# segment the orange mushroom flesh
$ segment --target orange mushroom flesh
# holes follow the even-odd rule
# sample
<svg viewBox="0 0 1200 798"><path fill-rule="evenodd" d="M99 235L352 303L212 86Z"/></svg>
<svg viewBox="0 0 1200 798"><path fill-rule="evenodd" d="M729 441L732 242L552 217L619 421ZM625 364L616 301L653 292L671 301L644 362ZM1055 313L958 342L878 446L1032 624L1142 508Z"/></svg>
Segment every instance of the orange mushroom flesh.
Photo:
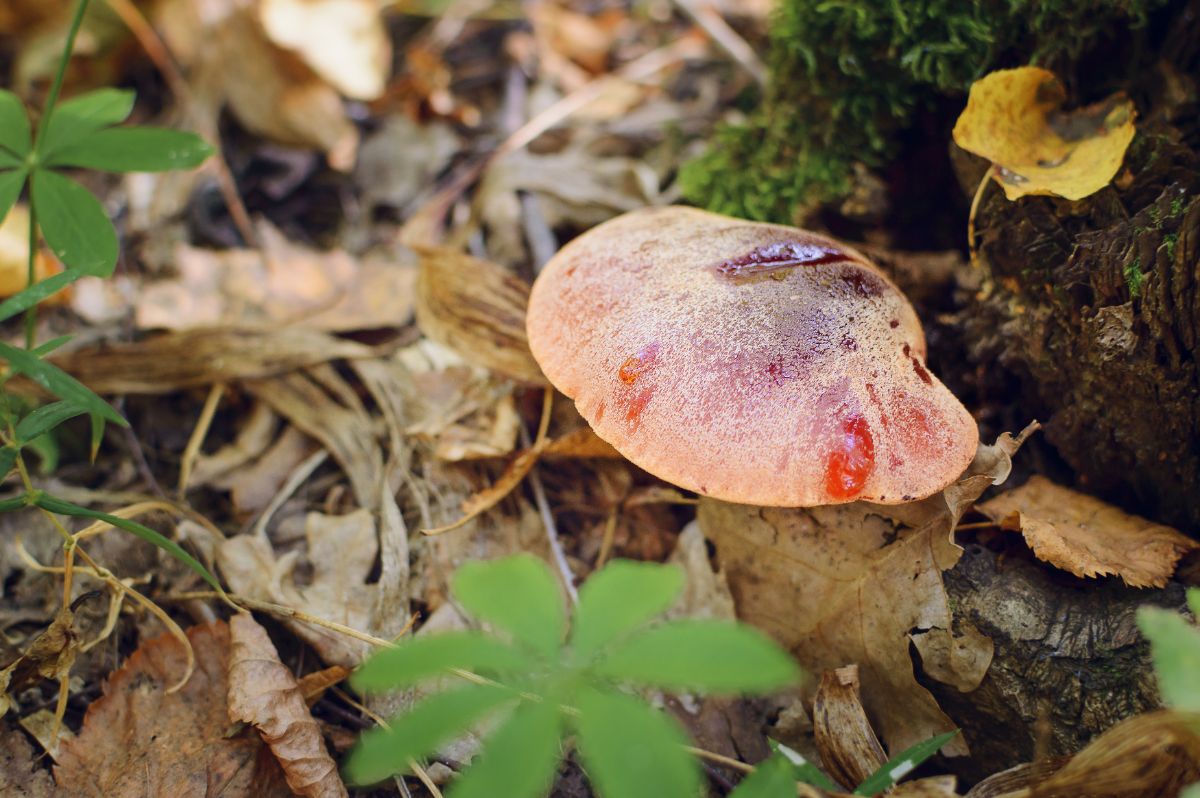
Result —
<svg viewBox="0 0 1200 798"><path fill-rule="evenodd" d="M533 354L552 384L572 399L596 433L641 468L681 487L728 501L770 506L810 506L864 500L890 504L925 498L951 483L972 462L979 435L971 415L925 367L925 338L915 311L894 284L861 254L835 240L795 228L749 222L682 207L638 210L605 223L569 243L549 262L533 286L526 326Z"/></svg>

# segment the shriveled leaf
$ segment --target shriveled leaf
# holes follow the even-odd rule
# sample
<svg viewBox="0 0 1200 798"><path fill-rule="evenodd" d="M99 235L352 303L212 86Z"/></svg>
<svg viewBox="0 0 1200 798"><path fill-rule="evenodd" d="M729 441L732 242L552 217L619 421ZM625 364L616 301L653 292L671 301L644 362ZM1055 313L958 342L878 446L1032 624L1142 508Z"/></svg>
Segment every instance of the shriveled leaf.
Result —
<svg viewBox="0 0 1200 798"><path fill-rule="evenodd" d="M110 405L68 374L48 362L41 359L34 353L5 344L0 342L0 358L7 360L14 371L25 375L59 398L66 400L121 426L129 425Z"/></svg>
<svg viewBox="0 0 1200 798"><path fill-rule="evenodd" d="M1188 622L1178 612L1154 607L1142 607L1138 613L1138 626L1150 642L1153 661L1162 699L1166 705L1189 712L1200 712L1200 628ZM1194 594L1200 591L1193 588L1188 592Z"/></svg>
<svg viewBox="0 0 1200 798"><path fill-rule="evenodd" d="M117 172L154 172L197 167L213 153L213 147L193 133L171 129L147 127L115 127L95 132L84 140L69 146L60 147L47 159L50 166L83 168Z"/></svg>
<svg viewBox="0 0 1200 798"><path fill-rule="evenodd" d="M32 144L29 120L24 104L16 94L8 90L0 89L0 147L21 159L30 151Z"/></svg>
<svg viewBox="0 0 1200 798"><path fill-rule="evenodd" d="M491 798L498 795L507 798L540 798L547 793L555 775L560 755L561 718L557 703L548 700L523 702L502 725L487 737L483 751L467 771L457 779L448 792L448 798Z"/></svg>
<svg viewBox="0 0 1200 798"><path fill-rule="evenodd" d="M822 672L813 705L814 740L826 770L842 784L856 785L878 770L887 760L886 753L877 738L860 700L858 670L856 664Z"/></svg>
<svg viewBox="0 0 1200 798"><path fill-rule="evenodd" d="M6 218L19 197L27 176L24 168L0 172L0 221Z"/></svg>
<svg viewBox="0 0 1200 798"><path fill-rule="evenodd" d="M69 267L85 274L100 277L110 276L115 266L118 254L118 244L116 232L102 205L86 188L72 180L49 170L40 169L34 172L31 182L32 200L43 236L56 257Z"/></svg>
<svg viewBox="0 0 1200 798"><path fill-rule="evenodd" d="M514 640L547 657L554 656L562 644L566 621L562 592L552 572L544 562L529 554L521 554L487 562L467 562L459 568L453 579L453 593L466 610L474 616L511 635Z"/></svg>
<svg viewBox="0 0 1200 798"><path fill-rule="evenodd" d="M7 711L8 703L7 693L18 694L46 679L61 680L69 674L79 649L80 640L73 628L74 615L70 608L64 607L58 612L50 625L33 639L24 652L0 671L0 717Z"/></svg>
<svg viewBox="0 0 1200 798"><path fill-rule="evenodd" d="M626 560L618 560L610 563L589 578L581 587L572 622L571 642L574 658L584 662L610 642L667 610L678 598L683 586L683 571L679 568Z"/></svg>
<svg viewBox="0 0 1200 798"><path fill-rule="evenodd" d="M874 796L892 787L918 766L931 757L958 733L956 729L915 745L893 757L859 785L853 794L860 796Z"/></svg>
<svg viewBox="0 0 1200 798"><path fill-rule="evenodd" d="M283 769L288 784L296 794L312 798L338 798L348 793L326 748L319 726L310 713L294 675L281 661L265 630L248 614L235 614L229 622L230 644L228 703L230 720L250 723L258 729Z"/></svg>
<svg viewBox="0 0 1200 798"><path fill-rule="evenodd" d="M1019 530L1037 558L1080 577L1118 575L1130 587L1164 587L1171 577L1180 558L1200 545L1172 528L1127 513L1098 499L1055 484L1037 475L1020 487L1002 494L978 506L980 511L1007 529Z"/></svg>
<svg viewBox="0 0 1200 798"><path fill-rule="evenodd" d="M429 754L442 745L465 733L470 725L514 698L514 692L499 686L474 684L436 694L425 699L391 721L391 729L376 729L364 733L345 764L348 780L355 784L371 784L393 774L409 770L409 760Z"/></svg>
<svg viewBox="0 0 1200 798"><path fill-rule="evenodd" d="M0 794L12 798L57 798L60 794L47 770L40 765L40 756L35 753L25 734L14 726L0 725Z"/></svg>
<svg viewBox="0 0 1200 798"><path fill-rule="evenodd" d="M597 674L615 680L669 689L724 693L766 692L784 687L798 680L800 672L794 661L764 634L748 626L717 620L686 620L672 622L635 633L603 656L593 669Z"/></svg>
<svg viewBox="0 0 1200 798"><path fill-rule="evenodd" d="M189 628L188 637L196 654L197 668L177 692L168 692L187 668L186 654L179 640L168 634L145 640L105 682L102 697L90 704L78 737L61 744L54 775L62 792L71 795L102 795L106 798L144 798L149 794L182 798L207 798L214 795L283 798L292 794L257 733L231 735L226 700L229 657L229 633L225 622Z"/></svg>
<svg viewBox="0 0 1200 798"><path fill-rule="evenodd" d="M535 667L534 661L506 643L488 635L473 631L456 631L415 637L401 642L395 648L382 650L370 657L353 676L352 683L359 691L378 691L407 687L457 668L490 675L526 671Z"/></svg>
<svg viewBox="0 0 1200 798"><path fill-rule="evenodd" d="M427 336L457 351L468 361L521 381L536 384L545 384L545 378L529 350L525 324L530 285L499 265L474 258L456 249L448 247L420 248L421 262L417 286L416 312L418 324Z"/></svg>
<svg viewBox="0 0 1200 798"><path fill-rule="evenodd" d="M618 692L586 690L576 699L580 715L575 721L578 749L589 778L602 798L692 798L700 791L700 774L696 762L683 748L689 742L680 728L671 718L634 697Z"/></svg>
<svg viewBox="0 0 1200 798"><path fill-rule="evenodd" d="M297 53L315 72L348 97L361 100L377 100L383 93L392 62L390 42L379 6L372 0L265 0L260 4L259 15L265 33L272 42Z"/></svg>
<svg viewBox="0 0 1200 798"><path fill-rule="evenodd" d="M494 483L473 494L463 501L461 507L461 516L451 523L423 531L428 535L439 535L459 528L495 506L513 491L529 473L537 463L549 441L543 441L515 455Z"/></svg>
<svg viewBox="0 0 1200 798"><path fill-rule="evenodd" d="M1055 74L1035 66L995 71L975 82L970 89L967 106L956 123L952 136L960 147L994 162L997 168L992 174L1011 201L1026 195L1055 195L1078 201L1106 186L1115 177L1135 132L1133 103L1122 94L1068 113L1061 110L1067 94Z"/></svg>
<svg viewBox="0 0 1200 798"><path fill-rule="evenodd" d="M728 798L793 798L796 794L796 781L792 764L786 757L777 754L757 765L755 771L743 779L736 789L730 794Z"/></svg>
<svg viewBox="0 0 1200 798"><path fill-rule="evenodd" d="M43 159L51 158L61 149L86 140L99 130L123 122L132 113L135 97L134 91L111 88L102 88L61 102L53 111L50 118L41 122L47 126L40 145L40 152Z"/></svg>

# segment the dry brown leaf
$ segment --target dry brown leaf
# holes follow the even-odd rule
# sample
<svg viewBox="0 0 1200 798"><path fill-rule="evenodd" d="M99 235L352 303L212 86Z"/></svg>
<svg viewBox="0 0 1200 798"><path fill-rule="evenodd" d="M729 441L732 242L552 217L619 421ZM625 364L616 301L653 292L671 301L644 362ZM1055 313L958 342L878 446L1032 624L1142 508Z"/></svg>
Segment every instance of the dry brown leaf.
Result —
<svg viewBox="0 0 1200 798"><path fill-rule="evenodd" d="M887 761L887 757L867 717L859 696L860 685L857 665L848 665L841 668L823 671L814 699L813 718L815 740L825 770L837 781L847 788L855 787L876 771Z"/></svg>
<svg viewBox="0 0 1200 798"><path fill-rule="evenodd" d="M311 798L337 798L348 793L326 748L318 725L311 715L294 675L281 661L265 630L249 614L239 613L229 621L230 653L228 677L228 707L230 720L249 723L257 728L281 765L287 783L297 794Z"/></svg>
<svg viewBox="0 0 1200 798"><path fill-rule="evenodd" d="M923 673L943 683L952 685L961 692L971 692L979 686L986 674L994 654L994 642L967 621L961 621L956 626L957 634L938 628L916 633L910 636L921 657Z"/></svg>
<svg viewBox="0 0 1200 798"><path fill-rule="evenodd" d="M1170 579L1180 558L1200 545L1173 529L1127 513L1094 497L1060 486L1040 476L1034 476L1025 484L979 505L978 509L1005 528L1020 531L1037 558L1080 577L1118 575L1130 587L1164 587Z"/></svg>
<svg viewBox="0 0 1200 798"><path fill-rule="evenodd" d="M283 144L321 149L334 169L347 170L353 166L358 144L358 132L346 115L339 94L294 52L271 43L254 8L238 0L213 0L201 4L188 0L163 0L157 6L156 22L175 57L189 70L194 112L205 117L201 127L215 135L219 109L226 104L246 129Z"/></svg>
<svg viewBox="0 0 1200 798"><path fill-rule="evenodd" d="M234 440L211 454L201 452L197 455L188 485L192 487L202 487L242 467L260 457L271 445L277 434L278 418L266 403L258 402L245 417L238 420L240 425Z"/></svg>
<svg viewBox="0 0 1200 798"><path fill-rule="evenodd" d="M1121 93L1097 104L1068 113L1061 110L1067 94L1055 74L1035 66L991 72L971 86L967 106L956 123L952 136L960 147L988 159L997 166L990 174L1000 183L1010 201L1026 195L1058 195L1075 201L1102 189L1116 175L1135 132L1133 103Z"/></svg>
<svg viewBox="0 0 1200 798"><path fill-rule="evenodd" d="M79 649L80 641L73 629L74 615L69 607L64 607L56 615L51 624L32 641L23 654L0 670L0 718L6 713L10 705L9 692L15 695L45 679L63 681L70 672Z"/></svg>
<svg viewBox="0 0 1200 798"><path fill-rule="evenodd" d="M814 673L855 663L860 669L863 702L890 751L897 752L955 727L927 690L917 682L909 649L912 630L953 629L953 618L940 573L956 563L962 550L952 542L952 531L962 513L992 482L1005 479L1011 467L1010 457L1032 427L1015 438L1005 435L993 446L982 445L967 475L940 493L916 503L885 506L863 503L802 509L763 508L701 499L698 518L705 535L715 543L719 563L727 575L741 619L762 628L795 653L800 663ZM966 744L958 736L942 750L948 757L967 754ZM952 659L933 667L952 670L963 663ZM964 660L971 674L977 672L980 662L972 658Z"/></svg>
<svg viewBox="0 0 1200 798"><path fill-rule="evenodd" d="M234 592L254 599L270 601L361 631L368 631L376 588L366 582L374 566L378 549L375 525L369 510L361 509L340 517L310 512L306 517L307 559L311 567L311 576L303 586L296 585L297 554L291 553L279 556L266 538L251 534L232 537L223 542L217 552L217 563ZM297 621L286 621L288 627L313 647L326 663L355 667L370 648L366 642L323 627Z"/></svg>
<svg viewBox="0 0 1200 798"><path fill-rule="evenodd" d="M966 798L1149 798L1153 796L1175 796L1187 785L1200 779L1200 717L1167 710L1131 717L1107 731L1066 762L1020 766L986 779L968 793Z"/></svg>
<svg viewBox="0 0 1200 798"><path fill-rule="evenodd" d="M421 330L430 338L458 352L467 361L521 381L540 385L545 383L545 378L529 350L525 327L525 318L530 286L505 269L491 262L477 259L451 247L424 247L419 249L421 261L417 290L416 317Z"/></svg>
<svg viewBox="0 0 1200 798"><path fill-rule="evenodd" d="M303 373L295 372L268 380L251 380L244 385L248 391L267 403L299 429L321 442L341 467L350 481L359 507L374 507L378 499L378 489L383 473L383 454L375 433L375 423L355 392L334 368L319 365Z"/></svg>
<svg viewBox="0 0 1200 798"><path fill-rule="evenodd" d="M524 479L536 464L548 441L542 441L534 446L517 454L508 464L498 478L490 485L467 498L461 505L462 516L453 522L439 527L422 530L425 535L439 535L460 528L495 506L513 491Z"/></svg>
<svg viewBox="0 0 1200 798"><path fill-rule="evenodd" d="M736 618L734 602L724 573L713 569L706 542L697 522L691 521L680 533L668 562L681 567L685 575L683 591L678 601L663 616L668 619L685 618L714 618L732 620Z"/></svg>
<svg viewBox="0 0 1200 798"><path fill-rule="evenodd" d="M136 325L141 329L189 330L197 328L298 326L332 332L403 326L412 314L416 270L410 264L388 260L378 256L353 257L341 250L319 251L288 240L276 229L263 221L258 226L261 249L208 250L180 244L175 249L176 278L149 283L141 289L136 302Z"/></svg>
<svg viewBox="0 0 1200 798"><path fill-rule="evenodd" d="M6 724L0 724L0 794L9 798L54 798L58 793L48 771L37 765L34 750L21 731Z"/></svg>
<svg viewBox="0 0 1200 798"><path fill-rule="evenodd" d="M888 798L957 798L959 794L956 789L956 777L952 775L942 775L929 777L908 782L902 783L887 793Z"/></svg>
<svg viewBox="0 0 1200 798"><path fill-rule="evenodd" d="M347 97L362 100L375 100L383 94L391 64L391 45L383 23L380 4L375 0L260 0L259 17L268 37L274 43L297 53L312 70Z"/></svg>
<svg viewBox="0 0 1200 798"><path fill-rule="evenodd" d="M548 459L557 458L597 458L622 459L622 455L608 443L599 437L590 427L586 425L551 441L545 449L543 456Z"/></svg>
<svg viewBox="0 0 1200 798"><path fill-rule="evenodd" d="M304 675L298 681L298 688L307 705L311 707L316 701L320 699L329 688L335 686L348 678L352 670L343 666L333 666Z"/></svg>
<svg viewBox="0 0 1200 798"><path fill-rule="evenodd" d="M243 515L255 514L266 508L294 470L318 449L313 439L293 427L288 426L275 440L268 450L255 461L211 481L213 487L228 490L236 512Z"/></svg>
<svg viewBox="0 0 1200 798"><path fill-rule="evenodd" d="M188 665L181 643L167 633L144 642L122 667L105 681L103 697L89 705L79 737L62 743L55 775L60 788L70 795L92 798L144 798L149 795L177 798L276 798L291 795L273 758L261 756L265 749L257 734L247 733L230 736L226 700L230 634L224 622L190 628L187 633L198 658L195 672L179 692L166 692Z"/></svg>
<svg viewBox="0 0 1200 798"><path fill-rule="evenodd" d="M321 332L295 327L287 327L272 331L227 329L191 331L158 335L130 343L91 345L53 356L49 359L98 393L163 394L186 388L203 387L219 382L268 377L336 359L369 357L374 354L370 347Z"/></svg>

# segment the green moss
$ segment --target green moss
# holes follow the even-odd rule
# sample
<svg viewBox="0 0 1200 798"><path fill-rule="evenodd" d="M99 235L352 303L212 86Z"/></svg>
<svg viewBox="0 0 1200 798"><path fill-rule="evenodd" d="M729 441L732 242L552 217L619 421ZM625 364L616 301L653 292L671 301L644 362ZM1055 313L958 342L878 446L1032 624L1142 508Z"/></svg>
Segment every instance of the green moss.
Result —
<svg viewBox="0 0 1200 798"><path fill-rule="evenodd" d="M1175 254L1179 236L1179 233L1171 233L1164 236L1162 245L1165 249L1167 260L1173 262L1175 258Z"/></svg>
<svg viewBox="0 0 1200 798"><path fill-rule="evenodd" d="M1145 280L1145 275L1141 268L1140 259L1136 258L1124 268L1123 273L1131 298L1136 299L1141 296L1143 284Z"/></svg>
<svg viewBox="0 0 1200 798"><path fill-rule="evenodd" d="M1061 59L1073 59L1114 26L1144 26L1148 13L1168 0L782 0L772 21L769 60L772 78L761 105L744 123L720 128L708 153L684 167L680 180L686 198L713 210L760 220L791 221L802 208L843 196L849 191L854 162L877 168L896 155L898 133L909 126L917 109L944 94L962 95L974 79L1000 64L1039 63L1052 65Z"/></svg>

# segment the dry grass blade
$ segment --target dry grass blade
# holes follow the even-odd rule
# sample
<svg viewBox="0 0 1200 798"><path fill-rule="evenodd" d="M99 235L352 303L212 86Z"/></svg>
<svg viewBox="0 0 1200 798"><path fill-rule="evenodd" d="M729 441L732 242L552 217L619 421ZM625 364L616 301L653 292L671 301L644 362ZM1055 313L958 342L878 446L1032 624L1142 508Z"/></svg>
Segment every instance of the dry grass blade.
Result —
<svg viewBox="0 0 1200 798"><path fill-rule="evenodd" d="M336 359L368 357L375 353L370 347L315 331L291 327L275 330L210 329L155 336L133 343L85 347L50 358L53 362L98 393L160 394L232 380L270 377Z"/></svg>
<svg viewBox="0 0 1200 798"><path fill-rule="evenodd" d="M835 780L848 787L861 783L887 761L887 757L867 717L859 696L860 685L857 665L848 666L823 672L814 700L813 718L815 741L826 769Z"/></svg>
<svg viewBox="0 0 1200 798"><path fill-rule="evenodd" d="M421 263L417 285L416 313L418 324L426 336L456 351L468 361L520 381L545 385L545 378L529 350L525 329L525 317L529 293L529 285L497 264L475 258L450 247L418 247Z"/></svg>

